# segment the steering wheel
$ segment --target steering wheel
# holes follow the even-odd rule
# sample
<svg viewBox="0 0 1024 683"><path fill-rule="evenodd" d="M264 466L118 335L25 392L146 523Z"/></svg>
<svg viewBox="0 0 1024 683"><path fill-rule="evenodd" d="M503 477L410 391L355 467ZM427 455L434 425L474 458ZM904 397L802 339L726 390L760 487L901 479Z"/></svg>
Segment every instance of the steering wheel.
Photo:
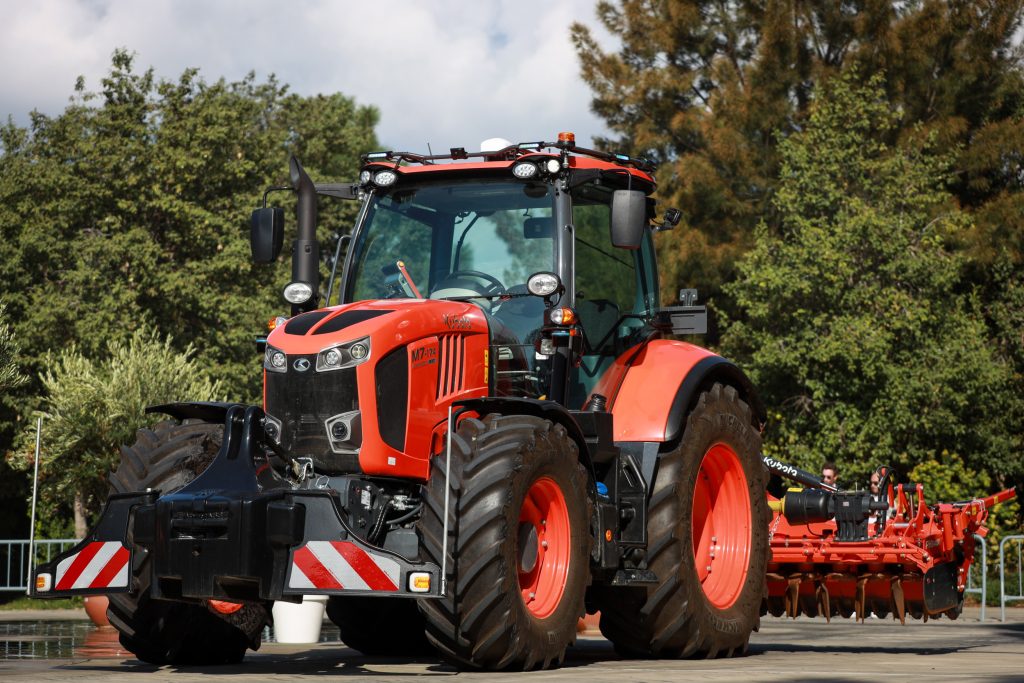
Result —
<svg viewBox="0 0 1024 683"><path fill-rule="evenodd" d="M484 296L499 296L506 293L506 288L497 278L485 272L473 270L456 270L445 277L442 283L457 279L461 277L467 277L476 278L483 281L487 285L481 293ZM440 285L436 288L440 289Z"/></svg>

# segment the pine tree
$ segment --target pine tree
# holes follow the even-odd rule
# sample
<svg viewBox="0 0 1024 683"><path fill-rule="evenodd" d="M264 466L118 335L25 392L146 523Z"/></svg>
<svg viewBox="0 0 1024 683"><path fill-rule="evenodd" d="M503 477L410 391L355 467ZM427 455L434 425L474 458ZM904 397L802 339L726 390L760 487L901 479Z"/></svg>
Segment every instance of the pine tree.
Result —
<svg viewBox="0 0 1024 683"><path fill-rule="evenodd" d="M679 286L695 286L719 298L719 306L731 307L720 295L720 286L734 277L736 258L750 247L753 229L763 217L775 226L771 199L779 184L779 141L803 129L816 87L839 73L857 73L861 82L883 73L886 97L904 113L897 127L884 131L885 142L912 146L933 133L940 147L961 149L955 164L955 195L976 226L962 236L964 246L980 264L977 279L984 279L989 265L1003 258L1018 274L1024 261L1024 161L1024 84L1021 47L1014 39L1022 24L1022 0L914 0L902 3L865 0L859 2L751 1L724 3L699 0L603 0L596 5L599 22L622 46L617 50L603 50L587 26L574 24L571 35L581 60L582 75L594 92L593 110L605 119L614 136L599 144L657 161L661 198L683 209L687 227L661 241L659 257L665 271L663 299L672 300Z"/></svg>
<svg viewBox="0 0 1024 683"><path fill-rule="evenodd" d="M729 326L723 340L726 353L741 359L773 412L765 450L813 469L823 460L837 460L853 480L866 481L868 471L881 464L895 466L904 479L915 467L932 473L941 463L956 464L965 476L1000 487L1024 480L1024 402L1016 389L1012 366L988 341L985 317L977 296L961 293L966 258L949 247L971 223L946 189L953 158L932 133L913 149L887 145L876 134L899 128L901 113L886 99L880 77L860 87L850 75L826 85L810 110L804 129L780 143L781 180L772 201L779 222L776 230L760 224L756 245L741 259L738 280L726 286L738 303L742 319ZM931 482L944 491L956 482Z"/></svg>

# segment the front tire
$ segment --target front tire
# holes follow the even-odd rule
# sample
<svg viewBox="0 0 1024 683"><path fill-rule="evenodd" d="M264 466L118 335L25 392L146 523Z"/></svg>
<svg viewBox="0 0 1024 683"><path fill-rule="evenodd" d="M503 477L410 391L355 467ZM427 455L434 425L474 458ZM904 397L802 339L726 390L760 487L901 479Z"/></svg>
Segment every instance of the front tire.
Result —
<svg viewBox="0 0 1024 683"><path fill-rule="evenodd" d="M249 647L259 648L261 632L269 619L265 606L248 604L229 615L222 615L203 605L150 599L148 558L133 573L140 581L138 592L109 594L108 619L118 631L121 644L144 662L159 665L211 665L235 663L241 660ZM170 421L138 431L136 443L121 448L121 463L110 476L111 493L137 492L153 489L166 493L179 489L199 475L212 461L220 447L223 425L189 420L182 424Z"/></svg>
<svg viewBox="0 0 1024 683"><path fill-rule="evenodd" d="M447 546L447 594L442 598L419 601L426 621L426 636L444 658L462 668L527 670L559 665L576 636L578 619L584 613L583 598L589 580L590 510L586 472L578 460L577 447L561 426L536 417L490 415L482 420L464 419L452 439L452 458L448 483L449 540ZM433 458L420 528L424 558L442 565L446 454Z"/></svg>
<svg viewBox="0 0 1024 683"><path fill-rule="evenodd" d="M751 410L732 387L716 384L700 396L677 447L661 456L649 505L648 530L648 565L658 577L660 584L646 588L602 588L597 597L601 610L600 629L621 655L632 657L728 656L745 653L751 631L758 628L768 557L768 512L765 493L765 472L760 459L760 436L752 423Z"/></svg>

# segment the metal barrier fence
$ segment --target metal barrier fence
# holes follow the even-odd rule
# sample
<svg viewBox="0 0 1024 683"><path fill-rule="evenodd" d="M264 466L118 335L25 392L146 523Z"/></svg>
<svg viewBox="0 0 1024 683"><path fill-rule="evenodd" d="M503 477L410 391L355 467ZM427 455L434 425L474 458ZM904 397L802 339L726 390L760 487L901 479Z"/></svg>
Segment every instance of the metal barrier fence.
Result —
<svg viewBox="0 0 1024 683"><path fill-rule="evenodd" d="M1005 605L1007 601L1024 600L1024 564L1022 564L1022 548L1024 548L1024 535L1014 535L1005 537L1000 541L999 550L1000 598L1001 621L1005 623ZM1005 545L1009 542L1015 542L1016 548L1016 594L1007 594L1006 589L1006 566ZM1012 554L1009 559L1014 559Z"/></svg>
<svg viewBox="0 0 1024 683"><path fill-rule="evenodd" d="M31 571L29 560L30 540L0 540L0 569L3 573L0 577L0 591L12 591L28 592L28 581ZM78 543L75 539L57 539L55 540L34 540L34 546L35 564L40 564L51 561L56 555Z"/></svg>
<svg viewBox="0 0 1024 683"><path fill-rule="evenodd" d="M980 594L980 621L984 623L985 617L987 592L987 552L986 543L983 537L975 533L973 536L977 544L975 547L975 560L971 565L968 575L964 593L976 593ZM979 566L977 558L980 549L981 558L980 569L978 573L980 577L980 587L975 587L973 579Z"/></svg>

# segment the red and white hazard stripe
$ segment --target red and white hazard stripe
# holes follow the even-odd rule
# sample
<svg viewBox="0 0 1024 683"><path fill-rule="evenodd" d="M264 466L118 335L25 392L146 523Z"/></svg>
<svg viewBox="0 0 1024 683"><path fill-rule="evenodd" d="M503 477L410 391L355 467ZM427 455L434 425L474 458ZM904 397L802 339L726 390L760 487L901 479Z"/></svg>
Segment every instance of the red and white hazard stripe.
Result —
<svg viewBox="0 0 1024 683"><path fill-rule="evenodd" d="M397 591L401 574L400 564L387 556L368 553L355 544L347 541L311 541L293 553L289 588L307 590L346 590Z"/></svg>
<svg viewBox="0 0 1024 683"><path fill-rule="evenodd" d="M62 560L56 567L55 590L93 589L102 588L123 588L128 586L130 551L119 541L89 543L80 551Z"/></svg>

